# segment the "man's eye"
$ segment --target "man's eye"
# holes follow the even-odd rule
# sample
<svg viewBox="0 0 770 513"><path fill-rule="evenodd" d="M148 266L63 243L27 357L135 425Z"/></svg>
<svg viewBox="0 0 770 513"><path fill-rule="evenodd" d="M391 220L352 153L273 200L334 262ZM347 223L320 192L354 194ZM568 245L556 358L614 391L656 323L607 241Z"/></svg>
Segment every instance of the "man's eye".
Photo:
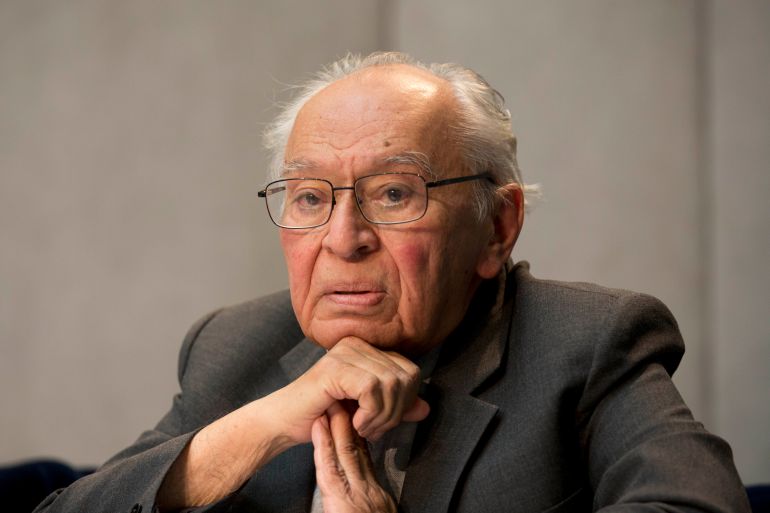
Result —
<svg viewBox="0 0 770 513"><path fill-rule="evenodd" d="M324 196L322 192L315 190L303 190L301 191L296 191L292 196L292 203L293 203L300 208L309 209L317 208L323 206L325 202Z"/></svg>
<svg viewBox="0 0 770 513"><path fill-rule="evenodd" d="M393 203L398 203L404 199L405 193L402 189L398 188L390 188L387 192L387 199Z"/></svg>
<svg viewBox="0 0 770 513"><path fill-rule="evenodd" d="M384 206L398 206L408 202L413 193L410 188L401 184L391 184L381 188L377 198L378 203Z"/></svg>
<svg viewBox="0 0 770 513"><path fill-rule="evenodd" d="M304 205L310 206L314 206L318 204L320 200L315 194L309 193L305 193L298 198L298 202Z"/></svg>

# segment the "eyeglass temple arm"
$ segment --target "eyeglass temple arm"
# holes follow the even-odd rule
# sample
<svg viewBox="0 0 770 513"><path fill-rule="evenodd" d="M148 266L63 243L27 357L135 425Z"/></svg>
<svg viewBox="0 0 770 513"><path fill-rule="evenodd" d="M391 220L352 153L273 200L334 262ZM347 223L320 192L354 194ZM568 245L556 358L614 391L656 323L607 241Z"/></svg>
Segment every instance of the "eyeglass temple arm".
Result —
<svg viewBox="0 0 770 513"><path fill-rule="evenodd" d="M276 188L269 189L265 189L258 191L258 197L263 198L267 197L269 195L284 191L287 188L283 187L274 187Z"/></svg>
<svg viewBox="0 0 770 513"><path fill-rule="evenodd" d="M487 179L494 184L493 175L489 172L484 172L474 175L465 176L459 177L451 178L429 182L426 183L426 187L430 188L435 187L480 179Z"/></svg>

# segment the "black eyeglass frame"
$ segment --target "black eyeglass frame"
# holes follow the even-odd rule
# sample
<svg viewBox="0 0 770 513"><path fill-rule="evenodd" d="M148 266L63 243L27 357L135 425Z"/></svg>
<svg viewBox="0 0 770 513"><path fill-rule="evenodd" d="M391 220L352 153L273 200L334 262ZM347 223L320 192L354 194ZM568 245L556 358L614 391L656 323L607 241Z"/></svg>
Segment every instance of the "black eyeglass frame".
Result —
<svg viewBox="0 0 770 513"><path fill-rule="evenodd" d="M352 185L335 187L329 180L309 177L287 178L274 181L267 184L263 190L258 191L258 197L265 198L265 204L271 221L280 228L294 230L310 229L325 225L329 222L336 202L335 192L341 190L355 190L355 186L359 181L373 176L392 175L406 175L415 176L421 179L425 186L425 207L422 213L417 217L403 221L374 221L368 218L361 208L359 200L356 196L356 205L363 218L371 224L386 225L404 224L416 221L425 216L428 206L428 189L448 185L482 179L486 179L494 184L493 174L487 171L482 173L427 182L424 177L416 173L401 173L397 172L387 173L378 173L357 178ZM268 191L273 184L295 180L314 180L324 182L330 186L332 193L332 201L327 218L322 222L317 224L299 227L284 226L275 220L269 206L268 199Z"/></svg>

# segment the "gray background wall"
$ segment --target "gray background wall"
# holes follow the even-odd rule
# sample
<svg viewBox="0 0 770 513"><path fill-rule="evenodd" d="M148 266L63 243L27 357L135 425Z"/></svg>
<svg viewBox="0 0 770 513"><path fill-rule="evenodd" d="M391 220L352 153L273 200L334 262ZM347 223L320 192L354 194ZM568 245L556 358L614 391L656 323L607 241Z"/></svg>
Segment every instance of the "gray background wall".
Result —
<svg viewBox="0 0 770 513"><path fill-rule="evenodd" d="M175 390L176 355L185 329L205 311L285 287L286 278L275 234L254 194L265 177L259 134L290 85L346 51L405 50L424 60L457 61L477 69L505 95L512 113L526 179L544 184L547 199L529 215L515 258L530 260L536 275L640 290L660 296L677 316L689 348L676 382L697 417L732 443L740 473L746 482L770 481L770 333L769 212L770 174L770 3L759 1L475 1L201 1L133 2L4 0L0 8L0 464L38 456L55 456L77 464L96 464L130 442L164 413Z"/></svg>

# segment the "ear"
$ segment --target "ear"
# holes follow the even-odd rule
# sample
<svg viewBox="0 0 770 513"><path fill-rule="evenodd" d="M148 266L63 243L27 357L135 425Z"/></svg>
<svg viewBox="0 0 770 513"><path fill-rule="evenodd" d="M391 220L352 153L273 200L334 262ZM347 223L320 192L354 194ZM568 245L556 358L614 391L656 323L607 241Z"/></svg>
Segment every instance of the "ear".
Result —
<svg viewBox="0 0 770 513"><path fill-rule="evenodd" d="M483 279L490 279L496 276L507 262L522 227L524 219L524 200L522 188L519 184L511 183L499 188L497 192L498 197L496 207L491 219L493 232L485 249L480 257L477 267L477 274Z"/></svg>

